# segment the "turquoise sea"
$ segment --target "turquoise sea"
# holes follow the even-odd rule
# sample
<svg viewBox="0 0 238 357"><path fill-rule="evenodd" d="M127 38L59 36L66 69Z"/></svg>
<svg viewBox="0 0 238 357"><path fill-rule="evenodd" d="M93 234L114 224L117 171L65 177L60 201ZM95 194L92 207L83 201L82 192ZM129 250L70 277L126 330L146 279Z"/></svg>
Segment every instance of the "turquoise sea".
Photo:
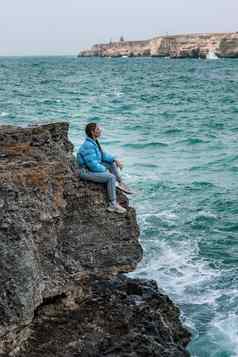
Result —
<svg viewBox="0 0 238 357"><path fill-rule="evenodd" d="M192 330L193 338L189 348L193 357L238 357L238 135L238 60L182 60L134 58L113 59L64 57L1 57L0 62L0 123L25 126L31 123L65 121L70 123L70 138L76 149L83 140L85 123L96 120L103 128L102 144L107 151L117 154L125 163L123 174L126 181L138 193L130 200L137 210L144 252L144 259L133 276L156 279L161 287L180 306L183 321Z"/></svg>

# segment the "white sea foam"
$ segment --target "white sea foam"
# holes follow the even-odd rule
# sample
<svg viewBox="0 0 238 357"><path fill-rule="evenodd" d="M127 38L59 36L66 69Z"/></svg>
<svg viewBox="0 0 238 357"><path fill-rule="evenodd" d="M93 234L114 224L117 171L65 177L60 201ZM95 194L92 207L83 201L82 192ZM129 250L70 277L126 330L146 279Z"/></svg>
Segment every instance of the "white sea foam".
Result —
<svg viewBox="0 0 238 357"><path fill-rule="evenodd" d="M217 215L214 214L214 213L207 211L200 211L196 217L197 218L204 218L213 219L217 219Z"/></svg>
<svg viewBox="0 0 238 357"><path fill-rule="evenodd" d="M209 357L217 357L222 349L226 353L230 353L229 357L238 357L238 316L233 313L227 316L221 308L221 298L225 298L230 299L230 304L234 306L237 293L234 289L218 289L219 281L223 273L201 257L199 250L199 237L193 237L181 236L181 231L172 228L167 230L166 237L162 236L148 238L144 237L144 260L140 263L136 272L131 275L144 277L156 280L161 288L170 295L172 299L182 307L190 306L192 313L186 314L186 319L182 311L182 315L185 320L186 324L193 332L193 336L197 336L196 341L204 341L204 343L208 343ZM174 222L179 221L179 217L173 212L167 211L141 214L139 220L142 233L156 225L156 219L166 222ZM208 211L201 211L197 217L217 219L216 215ZM193 315L199 313L199 323L195 322L197 317ZM192 357L196 357L195 353ZM205 335L202 334L206 331Z"/></svg>
<svg viewBox="0 0 238 357"><path fill-rule="evenodd" d="M114 95L117 97L121 97L123 94L123 92L115 90L114 91Z"/></svg>
<svg viewBox="0 0 238 357"><path fill-rule="evenodd" d="M217 55L216 55L214 50L210 49L209 50L209 51L206 57L206 59L210 60L214 60L218 59Z"/></svg>
<svg viewBox="0 0 238 357"><path fill-rule="evenodd" d="M142 264L138 271L138 274L143 273L152 278L160 282L160 286L172 294L178 302L183 303L193 303L195 298L197 304L214 304L219 295L219 291L211 290L208 287L213 280L218 277L220 273L209 267L205 261L199 260L196 259L198 247L196 242L182 241L177 243L173 242L173 247L167 241L162 241L157 244L158 252L150 262L145 266Z"/></svg>
<svg viewBox="0 0 238 357"><path fill-rule="evenodd" d="M182 237L180 232L175 230L176 222L179 218L174 212L168 211L161 211L163 212L146 213L139 216L139 220L142 232L150 227L152 222L156 224L156 219L160 220L165 223L170 229L166 238L162 237L153 238L153 245L150 245L148 249L150 256L147 261L146 257L138 268L137 273L142 274L159 281L161 287L173 294L177 301L183 303L186 298L186 303L193 302L195 298L199 304L214 304L219 294L217 291L208 289L209 283L219 276L220 272L210 267L205 260L199 259L199 248L197 240L192 241L186 237ZM208 216L207 212L201 212L202 216ZM197 296L200 290L199 303ZM147 239L144 245L148 244ZM153 250L152 255L149 250Z"/></svg>
<svg viewBox="0 0 238 357"><path fill-rule="evenodd" d="M145 224L147 219L152 217L156 217L167 220L175 220L177 219L177 215L174 213L170 211L165 211L167 210L159 212L144 214L140 217Z"/></svg>
<svg viewBox="0 0 238 357"><path fill-rule="evenodd" d="M1 112L0 115L0 117L6 117L10 114L7 112Z"/></svg>
<svg viewBox="0 0 238 357"><path fill-rule="evenodd" d="M151 224L151 220L159 219L167 223L171 229L167 233L166 241L164 237L154 238L151 240L152 244L146 239L144 245L150 245L145 249L145 253L151 254L147 260L146 255L144 260L139 266L136 274L140 274L159 281L159 285L174 297L179 304L188 303L205 304L214 305L217 299L220 295L220 291L209 289L210 283L220 276L220 272L209 266L207 262L199 257L199 249L198 240L192 241L185 236L181 237L181 232L178 231L170 224L175 222L179 219L174 212L167 211L163 211L158 213L150 213L142 214L139 218L142 234ZM201 214L207 216L207 212Z"/></svg>
<svg viewBox="0 0 238 357"><path fill-rule="evenodd" d="M221 316L216 317L210 324L209 334L212 341L217 344L219 349L221 345L225 351L230 353L229 356L232 357L238 357L238 315L231 313L227 317Z"/></svg>

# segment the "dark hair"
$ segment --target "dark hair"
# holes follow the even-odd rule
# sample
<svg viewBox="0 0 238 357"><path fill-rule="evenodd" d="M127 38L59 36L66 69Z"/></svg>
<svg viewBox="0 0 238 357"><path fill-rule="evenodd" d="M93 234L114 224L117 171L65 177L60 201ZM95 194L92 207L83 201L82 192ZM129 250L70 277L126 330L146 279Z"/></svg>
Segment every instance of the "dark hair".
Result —
<svg viewBox="0 0 238 357"><path fill-rule="evenodd" d="M86 135L92 139L93 139L92 132L93 131L96 129L97 125L97 124L93 122L88 124L87 124L85 128L85 131ZM102 154L103 152L101 146L98 141L96 138L96 140L94 139L98 147L101 152Z"/></svg>
<svg viewBox="0 0 238 357"><path fill-rule="evenodd" d="M92 130L93 132L96 128L97 124L93 122L88 124L87 124L85 128L85 132L87 136L93 139L92 134Z"/></svg>

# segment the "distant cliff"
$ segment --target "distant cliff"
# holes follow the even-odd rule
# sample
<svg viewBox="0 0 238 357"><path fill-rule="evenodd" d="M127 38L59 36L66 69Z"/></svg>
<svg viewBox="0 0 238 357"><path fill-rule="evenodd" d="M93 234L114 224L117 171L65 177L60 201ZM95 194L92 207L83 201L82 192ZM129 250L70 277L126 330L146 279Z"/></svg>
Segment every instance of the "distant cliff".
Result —
<svg viewBox="0 0 238 357"><path fill-rule="evenodd" d="M97 357L101 356L116 357L125 356L184 357L189 355L185 349L190 339L190 334L182 325L179 318L179 310L166 295L159 290L155 282L128 278L121 273L133 271L142 257L142 248L138 239L139 235L135 210L131 208L125 195L118 193L118 200L128 211L122 215L108 212L106 188L101 184L81 181L77 175L72 144L68 138L68 123L54 123L24 128L7 125L0 126L0 286L0 357L57 357L68 356Z"/></svg>
<svg viewBox="0 0 238 357"><path fill-rule="evenodd" d="M209 52L210 52L221 58L238 58L238 32L235 33L216 33L194 34L186 34L170 36L160 36L149 40L141 41L128 41L112 42L105 44L96 44L90 49L81 51L78 56L85 57L97 56L102 57L119 57L126 56L130 57L137 56L165 57L178 58L206 58Z"/></svg>

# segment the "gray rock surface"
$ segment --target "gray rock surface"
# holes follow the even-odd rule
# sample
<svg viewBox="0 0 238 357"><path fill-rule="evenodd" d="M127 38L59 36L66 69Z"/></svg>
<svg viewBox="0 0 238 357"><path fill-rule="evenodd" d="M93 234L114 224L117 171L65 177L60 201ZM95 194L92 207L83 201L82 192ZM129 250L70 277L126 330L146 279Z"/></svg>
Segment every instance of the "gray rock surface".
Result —
<svg viewBox="0 0 238 357"><path fill-rule="evenodd" d="M100 294L104 294L103 287L113 294L113 305L121 304L119 291L112 286L127 284L125 278L114 284L112 280L120 273L133 271L142 257L142 249L138 240L139 232L136 220L135 210L129 206L127 197L118 192L118 200L128 211L122 215L106 212L107 202L106 190L103 185L80 181L77 175L73 153L73 146L68 137L68 123L54 123L28 127L0 126L0 285L0 356L28 355L33 356L50 356L54 345L54 336L49 325L57 321L58 344L63 340L60 330L61 323L64 324L64 333L70 335L70 324L65 323L65 319L74 322L75 336L69 343L80 344L81 338L89 348L82 356L101 356L101 347L97 346L94 353L90 349L91 340L95 338L95 331L108 323L107 318L100 322L95 315L95 330L90 321L100 308L106 312L107 306ZM176 342L173 347L183 351L189 337L180 339L171 337ZM175 312L171 318L171 323L178 331L182 328L178 318L178 310L173 306ZM89 306L98 306L95 310L83 309L82 301L88 301ZM116 311L112 311L110 326L113 326L120 309ZM54 318L45 316L46 306L54 310ZM63 355L58 351L55 356L76 356L66 350ZM48 331L48 326L50 331L37 338L39 346L32 341L43 331ZM92 295L94 281L100 281L98 289ZM138 326L132 327L138 330L145 323L138 317ZM122 309L135 309L127 301ZM130 296L122 288L125 299L130 301ZM83 323L77 318L81 313L84 317ZM43 355L35 351L39 348L44 350ZM142 355L134 351L131 356ZM148 339L153 339L159 330ZM168 311L173 305L170 301ZM153 311L155 322L157 316Z"/></svg>

